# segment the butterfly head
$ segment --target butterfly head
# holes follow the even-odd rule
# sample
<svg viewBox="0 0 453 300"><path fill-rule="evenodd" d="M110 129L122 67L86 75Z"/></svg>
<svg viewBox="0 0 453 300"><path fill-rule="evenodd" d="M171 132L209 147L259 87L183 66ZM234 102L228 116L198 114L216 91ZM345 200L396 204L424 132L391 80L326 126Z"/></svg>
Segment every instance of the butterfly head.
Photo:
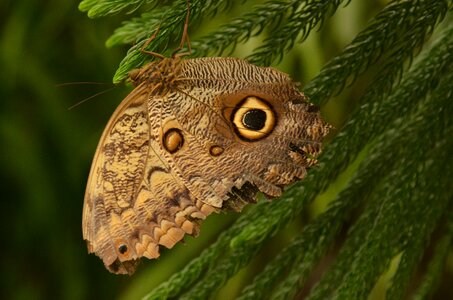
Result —
<svg viewBox="0 0 453 300"><path fill-rule="evenodd" d="M151 85L151 94L164 94L174 86L181 69L181 59L178 57L172 57L170 58L165 58L159 61L150 62L141 68L133 70L129 72L129 80L135 87L143 83Z"/></svg>

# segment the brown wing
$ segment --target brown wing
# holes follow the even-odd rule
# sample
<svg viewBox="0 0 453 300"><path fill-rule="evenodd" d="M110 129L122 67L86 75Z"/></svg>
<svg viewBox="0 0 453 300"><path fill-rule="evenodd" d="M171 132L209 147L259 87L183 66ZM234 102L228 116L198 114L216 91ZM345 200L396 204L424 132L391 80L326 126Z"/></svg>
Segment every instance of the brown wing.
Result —
<svg viewBox="0 0 453 300"><path fill-rule="evenodd" d="M150 258L159 257L159 244L171 248L178 241L182 239L185 233L196 234L198 222L212 212L213 208L196 200L169 168L159 153L159 142L150 138L150 126L148 110L149 89L144 82L123 100L112 116L100 140L92 165L86 191L83 213L83 236L87 243L89 252L93 252L101 258L108 269L113 273L130 274L134 272L139 259L143 256ZM164 101L155 97L152 101Z"/></svg>

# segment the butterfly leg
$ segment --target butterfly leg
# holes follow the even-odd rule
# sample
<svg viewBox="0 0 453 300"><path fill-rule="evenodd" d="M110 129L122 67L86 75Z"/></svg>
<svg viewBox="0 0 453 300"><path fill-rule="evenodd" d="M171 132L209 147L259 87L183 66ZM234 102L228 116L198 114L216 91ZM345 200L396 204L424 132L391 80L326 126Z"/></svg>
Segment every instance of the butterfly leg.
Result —
<svg viewBox="0 0 453 300"><path fill-rule="evenodd" d="M145 50L148 45L155 39L159 31L160 27L161 26L159 26L152 36L148 39L146 41L143 45L140 50L141 53L148 55L153 56L160 59L164 59L165 57L162 55L158 53L151 51Z"/></svg>
<svg viewBox="0 0 453 300"><path fill-rule="evenodd" d="M188 30L189 20L190 11L189 0L186 1L187 5L187 12L183 30L183 33L179 47L174 50L172 54L172 57L180 57L188 55L190 55L192 52L191 46L188 34ZM179 51L183 48L185 43L187 44L188 51L180 53L176 53Z"/></svg>

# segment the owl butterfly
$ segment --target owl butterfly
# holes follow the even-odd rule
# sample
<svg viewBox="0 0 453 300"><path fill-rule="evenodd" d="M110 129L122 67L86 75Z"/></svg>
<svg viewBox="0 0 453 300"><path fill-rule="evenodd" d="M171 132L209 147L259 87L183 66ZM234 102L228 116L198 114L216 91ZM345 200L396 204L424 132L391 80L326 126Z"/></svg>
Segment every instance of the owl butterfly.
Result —
<svg viewBox="0 0 453 300"><path fill-rule="evenodd" d="M261 192L271 198L281 196L284 186L304 177L308 167L314 164L319 153L322 139L328 132L329 125L322 121L318 108L310 104L287 75L271 67L259 67L237 58L206 58L182 60L177 54L169 58L162 58L130 73L130 80L136 87L119 105L104 130L93 161L87 186L83 212L83 237L87 241L89 252L93 252L101 258L109 271L119 274L133 274L141 257L152 259L159 256L161 246L171 248L187 234L194 236L198 234L200 222L212 213L227 209L240 210L247 203L256 202L256 193Z"/></svg>

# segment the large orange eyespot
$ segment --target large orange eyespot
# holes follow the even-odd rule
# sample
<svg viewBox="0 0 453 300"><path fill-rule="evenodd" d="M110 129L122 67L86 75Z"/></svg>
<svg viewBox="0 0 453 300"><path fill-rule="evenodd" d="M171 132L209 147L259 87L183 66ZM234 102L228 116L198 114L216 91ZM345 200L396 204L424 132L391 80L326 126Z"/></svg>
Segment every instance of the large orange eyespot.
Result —
<svg viewBox="0 0 453 300"><path fill-rule="evenodd" d="M232 112L231 116L231 120L234 129L239 138L248 141L258 141L268 136L272 132L276 125L277 121L276 113L270 104L264 100L250 95L238 103Z"/></svg>

